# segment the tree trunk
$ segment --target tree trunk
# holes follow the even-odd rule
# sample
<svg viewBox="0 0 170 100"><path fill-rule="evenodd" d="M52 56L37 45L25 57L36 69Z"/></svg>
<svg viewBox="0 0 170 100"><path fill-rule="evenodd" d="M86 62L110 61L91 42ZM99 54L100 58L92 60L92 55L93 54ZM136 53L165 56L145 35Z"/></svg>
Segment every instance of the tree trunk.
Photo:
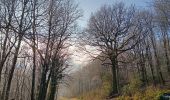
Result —
<svg viewBox="0 0 170 100"><path fill-rule="evenodd" d="M33 48L33 68L32 77L32 81L31 94L31 100L35 100L34 96L35 84L35 76L36 66L35 62L36 64L35 59L36 61L35 56L35 48Z"/></svg>
<svg viewBox="0 0 170 100"><path fill-rule="evenodd" d="M48 100L54 100L55 98L55 96L57 88L56 85L57 87L57 80L55 75L53 74L55 74L54 71L51 77L50 88Z"/></svg>
<svg viewBox="0 0 170 100"><path fill-rule="evenodd" d="M22 38L22 36L20 36L19 39L16 49L12 63L12 65L11 69L9 73L9 77L8 80L6 93L5 98L5 100L8 100L9 96L10 88L11 88L11 84L13 76L14 71L16 66L17 59L20 47Z"/></svg>
<svg viewBox="0 0 170 100"><path fill-rule="evenodd" d="M1 81L1 76L3 67L7 58L6 51L7 51L6 48L8 36L9 30L9 25L7 25L6 33L4 34L6 34L3 44L3 46L2 51L3 49L2 54L2 59L0 59L0 83ZM10 25L10 22L9 23ZM9 50L9 52L10 52L10 51Z"/></svg>
<svg viewBox="0 0 170 100"><path fill-rule="evenodd" d="M157 39L155 39L153 31L151 29L151 37L150 35L152 45L153 47L154 57L156 61L156 70L158 77L159 83L164 84L165 83L162 73L160 66L160 62L158 56L156 45L155 40Z"/></svg>
<svg viewBox="0 0 170 100"><path fill-rule="evenodd" d="M6 85L7 85L7 78L8 78L7 72L8 72L8 67L6 67L6 69L5 69L5 73L4 73L4 83L3 83L3 89L2 89L1 99L4 100L4 97L5 97L5 89L6 89ZM8 66L8 63L7 64L6 66ZM9 59L8 59L9 60ZM8 62L8 61L7 62Z"/></svg>
<svg viewBox="0 0 170 100"><path fill-rule="evenodd" d="M156 80L155 76L154 71L152 60L152 55L150 49L150 47L148 47L147 51L146 49L147 55L147 59L148 57L149 66L151 71L152 79L155 86L156 84Z"/></svg>
<svg viewBox="0 0 170 100"><path fill-rule="evenodd" d="M35 51L36 42L35 44L36 39L35 35L36 29L36 24L35 20L36 22L35 13L35 8L37 0L34 0L33 9L33 24L32 22L33 26L32 24L33 37L32 41L34 42L32 42L33 46L32 50L33 52L33 65L32 78L32 82L31 95L31 100L35 100L34 94L35 88L35 78L36 64L36 49Z"/></svg>
<svg viewBox="0 0 170 100"><path fill-rule="evenodd" d="M38 98L38 100L45 100L45 95L47 94L44 93L46 84L46 75L44 71L42 74L41 80L39 93Z"/></svg>
<svg viewBox="0 0 170 100"><path fill-rule="evenodd" d="M112 91L111 95L113 95L118 93L118 87L117 74L117 70L116 72L117 65L116 67L117 63L116 65L117 61L116 63L116 57L114 57L114 59L113 57L111 61L112 65Z"/></svg>
<svg viewBox="0 0 170 100"><path fill-rule="evenodd" d="M140 56L140 61L141 73L142 79L141 79L144 87L145 86L148 84L147 75L145 64L145 60L144 51L142 49Z"/></svg>
<svg viewBox="0 0 170 100"><path fill-rule="evenodd" d="M38 96L38 100L45 100L46 99L46 95L49 82L50 74L49 75L48 79L46 79L47 77L47 66L46 65L42 66L44 67L43 70L41 77L40 89L39 92ZM47 81L46 82L46 80L47 80Z"/></svg>

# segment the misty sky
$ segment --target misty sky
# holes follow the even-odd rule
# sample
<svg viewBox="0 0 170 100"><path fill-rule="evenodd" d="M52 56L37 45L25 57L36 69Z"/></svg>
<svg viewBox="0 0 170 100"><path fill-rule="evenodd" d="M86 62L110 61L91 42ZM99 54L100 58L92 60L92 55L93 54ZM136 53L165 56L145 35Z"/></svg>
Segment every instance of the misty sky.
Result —
<svg viewBox="0 0 170 100"><path fill-rule="evenodd" d="M151 0L74 0L79 3L79 7L83 10L83 15L84 15L79 22L80 26L84 27L86 24L92 12L94 12L99 9L102 5L107 4L112 4L120 2L124 2L127 6L130 6L132 4L136 4L134 5L138 7L136 8L145 8L149 6L151 4L149 4Z"/></svg>

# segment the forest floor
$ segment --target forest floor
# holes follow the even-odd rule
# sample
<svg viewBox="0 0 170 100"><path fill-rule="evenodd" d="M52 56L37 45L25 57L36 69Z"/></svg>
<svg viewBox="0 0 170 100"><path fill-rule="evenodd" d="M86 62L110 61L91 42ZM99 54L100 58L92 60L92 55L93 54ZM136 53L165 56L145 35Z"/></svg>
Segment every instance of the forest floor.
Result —
<svg viewBox="0 0 170 100"><path fill-rule="evenodd" d="M76 98L72 98L60 97L59 100L80 100Z"/></svg>
<svg viewBox="0 0 170 100"><path fill-rule="evenodd" d="M77 98L72 98L60 97L59 100L81 100ZM116 100L114 98L112 99L105 99L108 100Z"/></svg>

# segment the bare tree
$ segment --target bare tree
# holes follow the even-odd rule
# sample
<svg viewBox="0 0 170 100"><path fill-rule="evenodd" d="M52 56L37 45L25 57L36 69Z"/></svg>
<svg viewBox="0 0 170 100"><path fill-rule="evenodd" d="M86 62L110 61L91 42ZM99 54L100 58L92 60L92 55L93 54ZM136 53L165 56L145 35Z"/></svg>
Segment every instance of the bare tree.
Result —
<svg viewBox="0 0 170 100"><path fill-rule="evenodd" d="M51 83L50 86L54 88L49 91L53 94L50 94L48 99L53 100L54 100L57 87L59 80L61 80L63 76L63 74L62 74L67 67L63 67L63 63L59 63L62 61L62 57L63 53L66 53L66 48L70 46L69 45L68 41L70 38L75 28L75 21L80 17L80 13L73 1L67 0L61 1L63 0L51 0L48 2L47 17L47 21L46 26L47 24L47 30L45 34L44 40L43 39L42 43L45 47L41 55L45 54L44 55L44 56L45 57L41 56L41 60L42 64L41 63L42 68L40 84L40 89L38 95L38 100L45 100L47 93L49 82ZM55 69L55 73L54 71Z"/></svg>
<svg viewBox="0 0 170 100"><path fill-rule="evenodd" d="M91 16L88 26L86 34L87 35L86 39L90 40L88 41L90 42L86 41L87 44L96 47L98 51L105 55L104 58L102 56L101 58L103 61L107 59L109 59L111 63L112 73L113 74L112 81L112 91L111 95L118 93L118 81L117 77L119 60L118 57L127 51L130 50L136 46L136 44L140 42L144 37L139 37L139 33L140 34L142 30L138 24L139 24L135 17L136 14L135 13L134 7L126 8L123 3L119 3L111 6L106 5L102 7L101 8L100 10Z"/></svg>
<svg viewBox="0 0 170 100"><path fill-rule="evenodd" d="M14 20L15 22L12 24L10 26L15 33L17 33L17 42L15 47L14 54L11 67L9 74L9 76L7 86L5 98L5 100L8 100L9 96L10 89L11 87L11 83L13 76L14 71L16 66L17 60L17 59L21 45L22 40L24 36L28 29L30 29L30 19L29 12L30 8L29 7L30 1L28 0L21 1L19 0L12 3L15 3L15 7L16 11L18 10L18 12L16 12L15 11L14 17L15 15ZM19 11L21 12L19 13L18 13Z"/></svg>
<svg viewBox="0 0 170 100"><path fill-rule="evenodd" d="M1 54L0 59L0 83L1 81L1 76L4 65L14 46L16 42L16 38L13 38L13 34L12 36L10 26L11 25L13 17L14 17L15 5L15 0L10 0L4 1L6 0L1 0L0 3L2 5L1 8L1 33L3 33L3 37L2 41L3 40L0 51L1 52L0 56Z"/></svg>

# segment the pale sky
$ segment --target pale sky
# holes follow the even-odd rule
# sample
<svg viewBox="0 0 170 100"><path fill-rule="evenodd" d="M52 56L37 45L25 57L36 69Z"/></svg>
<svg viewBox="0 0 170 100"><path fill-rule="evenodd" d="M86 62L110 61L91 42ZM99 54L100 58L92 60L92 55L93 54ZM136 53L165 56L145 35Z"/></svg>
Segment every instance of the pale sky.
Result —
<svg viewBox="0 0 170 100"><path fill-rule="evenodd" d="M130 6L132 4L136 4L134 5L138 8L145 8L149 6L151 1L152 0L76 0L74 1L78 2L79 6L79 8L83 10L83 14L84 16L80 19L79 23L81 27L85 27L90 16L92 12L94 12L99 9L102 5L107 4L112 4L120 2L124 2L127 6Z"/></svg>

